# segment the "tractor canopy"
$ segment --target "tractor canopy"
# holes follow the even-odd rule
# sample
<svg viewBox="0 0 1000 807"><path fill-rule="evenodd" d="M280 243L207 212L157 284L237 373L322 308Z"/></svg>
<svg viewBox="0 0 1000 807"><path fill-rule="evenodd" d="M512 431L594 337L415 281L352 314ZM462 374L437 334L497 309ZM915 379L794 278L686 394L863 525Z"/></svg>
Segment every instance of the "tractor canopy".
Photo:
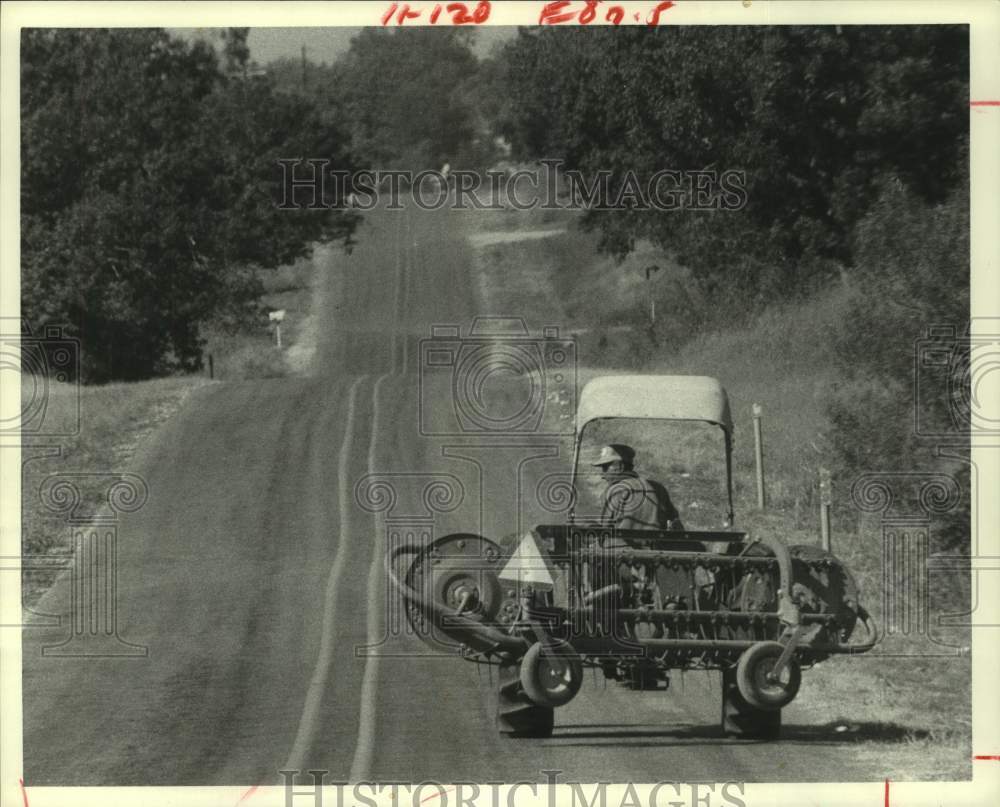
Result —
<svg viewBox="0 0 1000 807"><path fill-rule="evenodd" d="M698 524L697 529L731 528L733 524L732 470L731 463L733 426L727 393L718 380L707 376L625 375L593 378L582 388L577 408L573 471L575 505L570 515L577 522L591 518L601 510L601 498L605 484L595 467L604 446L624 445L637 453L637 471L668 485L672 498L676 496L685 525Z"/></svg>
<svg viewBox="0 0 1000 807"><path fill-rule="evenodd" d="M625 375L595 378L586 384L580 395L577 413L576 428L579 435L589 421L605 418L686 420L703 421L720 425L726 432L731 432L732 426L728 397L724 388L716 379L704 376L659 376Z"/></svg>

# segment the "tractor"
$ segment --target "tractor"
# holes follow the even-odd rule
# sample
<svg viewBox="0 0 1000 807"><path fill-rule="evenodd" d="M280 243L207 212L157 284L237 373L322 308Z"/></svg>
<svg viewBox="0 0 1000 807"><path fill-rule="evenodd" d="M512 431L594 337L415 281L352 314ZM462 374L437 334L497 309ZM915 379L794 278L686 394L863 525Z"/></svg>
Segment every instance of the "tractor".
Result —
<svg viewBox="0 0 1000 807"><path fill-rule="evenodd" d="M750 533L733 528L733 426L727 393L718 381L704 376L630 376L595 377L579 393L564 524L540 524L522 534L495 540L473 533L450 534L419 545L400 545L386 555L387 569L414 632L438 648L445 637L465 660L497 668L497 729L511 737L548 737L554 729L554 710L577 696L587 666L631 689L662 688L674 670L720 670L721 729L725 735L762 739L779 738L782 711L798 694L802 671L835 654L858 654L870 650L878 642L876 624L860 604L856 582L842 561L816 545L787 545L774 535ZM681 529L625 528L602 517L587 455L595 445L633 440L647 456L662 445L675 459L660 468L684 517ZM678 466L675 455L684 448L694 459ZM852 640L859 625L865 635Z"/></svg>

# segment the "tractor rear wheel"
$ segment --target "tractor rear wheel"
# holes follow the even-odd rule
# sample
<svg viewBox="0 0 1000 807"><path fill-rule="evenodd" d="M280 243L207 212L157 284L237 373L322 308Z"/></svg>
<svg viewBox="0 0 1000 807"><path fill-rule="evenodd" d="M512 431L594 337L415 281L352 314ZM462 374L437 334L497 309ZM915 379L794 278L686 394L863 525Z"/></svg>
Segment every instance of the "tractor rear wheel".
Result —
<svg viewBox="0 0 1000 807"><path fill-rule="evenodd" d="M739 690L736 667L722 669L722 699L721 728L725 735L748 739L775 740L779 738L781 726L781 709L765 710L753 706L745 700Z"/></svg>
<svg viewBox="0 0 1000 807"><path fill-rule="evenodd" d="M497 695L496 725L500 734L518 738L543 738L551 736L554 724L554 708L536 705L525 694L520 677L520 663L500 665L499 670L499 683Z"/></svg>

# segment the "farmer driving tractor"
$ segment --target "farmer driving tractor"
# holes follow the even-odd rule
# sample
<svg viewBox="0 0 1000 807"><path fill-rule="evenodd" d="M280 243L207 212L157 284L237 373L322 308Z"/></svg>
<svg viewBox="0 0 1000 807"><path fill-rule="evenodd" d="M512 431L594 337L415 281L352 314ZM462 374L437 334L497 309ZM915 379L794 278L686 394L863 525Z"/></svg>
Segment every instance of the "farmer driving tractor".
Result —
<svg viewBox="0 0 1000 807"><path fill-rule="evenodd" d="M631 447L621 444L604 445L597 461L591 464L599 469L607 486L602 497L601 524L606 527L645 530L684 530L678 512L673 504L665 487L659 482L640 476L634 469L635 452ZM621 589L620 605L627 607L650 603L655 595L656 582L647 577L645 566L641 563L612 564L601 573L606 579L617 579ZM607 678L623 680L635 689L657 688L657 680L662 680L669 687L669 677L663 672L659 672L653 662L647 659L643 661L634 661L623 671L614 660L605 660L601 666ZM614 537L602 543L605 548L628 546L628 542L618 537Z"/></svg>
<svg viewBox="0 0 1000 807"><path fill-rule="evenodd" d="M598 666L605 675L634 689L663 688L672 670L719 670L722 731L765 740L779 737L782 711L798 694L803 669L838 654L867 653L881 640L874 619L859 605L860 591L848 568L831 553L812 544L790 545L763 529L755 536L733 529L732 442L733 424L726 392L716 379L700 376L600 376L589 381L580 394L576 415L570 506L565 523L538 524L502 543L466 531L402 544L386 554L386 568L413 633L440 653L443 639L467 661L497 667L496 724L500 733L513 737L551 737L555 710L569 703L581 689L585 666ZM670 430L660 437L651 429L662 422L667 429L690 423L699 440L706 424L722 431L724 511L702 507L702 480L686 473L684 490L695 521L721 517L723 529L683 528L665 487L635 472L635 451L621 444L605 445L598 457L589 453L611 433L621 440L640 423L650 445L670 446L679 468L681 444ZM580 475L581 463L598 467L601 473ZM594 501L590 483L599 476L601 491ZM851 642L855 628L864 627L865 639Z"/></svg>
<svg viewBox="0 0 1000 807"><path fill-rule="evenodd" d="M642 477L634 469L635 452L631 447L621 444L611 444L603 446L598 460L592 464L601 469L602 478L608 484L603 497L601 521L606 526L629 529L682 531L684 527L665 487L659 482Z"/></svg>

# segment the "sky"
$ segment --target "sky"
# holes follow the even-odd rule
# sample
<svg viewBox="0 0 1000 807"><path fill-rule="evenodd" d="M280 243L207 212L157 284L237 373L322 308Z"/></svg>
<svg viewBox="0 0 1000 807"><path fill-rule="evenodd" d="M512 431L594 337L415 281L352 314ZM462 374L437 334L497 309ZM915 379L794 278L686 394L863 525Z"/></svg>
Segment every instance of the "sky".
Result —
<svg viewBox="0 0 1000 807"><path fill-rule="evenodd" d="M362 29L355 27L289 27L285 28L259 28L251 29L248 39L252 60L262 65L280 58L301 58L301 48L305 45L307 59L319 63L333 61L348 49L351 38ZM495 43L511 38L517 32L515 27L490 26L476 29L477 38L474 50L479 57L486 56ZM196 29L174 29L174 33L186 37L212 37L213 29L200 28Z"/></svg>

